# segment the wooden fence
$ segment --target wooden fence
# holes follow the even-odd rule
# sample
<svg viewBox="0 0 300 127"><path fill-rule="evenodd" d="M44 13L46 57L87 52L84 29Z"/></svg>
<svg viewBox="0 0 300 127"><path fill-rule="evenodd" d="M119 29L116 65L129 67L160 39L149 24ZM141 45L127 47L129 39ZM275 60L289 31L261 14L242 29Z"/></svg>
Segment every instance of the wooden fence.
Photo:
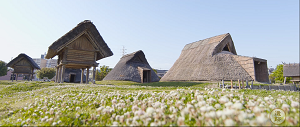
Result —
<svg viewBox="0 0 300 127"><path fill-rule="evenodd" d="M224 82L223 80L221 85L220 83L220 88L224 88L231 89L231 88L236 89L259 89L272 90L276 90L293 91L300 91L300 87L299 83L298 85L293 84L295 85L253 85L253 80L252 83L249 85L247 80L245 86L243 82L241 85L239 81L238 84L233 84L231 81L231 84L224 84Z"/></svg>

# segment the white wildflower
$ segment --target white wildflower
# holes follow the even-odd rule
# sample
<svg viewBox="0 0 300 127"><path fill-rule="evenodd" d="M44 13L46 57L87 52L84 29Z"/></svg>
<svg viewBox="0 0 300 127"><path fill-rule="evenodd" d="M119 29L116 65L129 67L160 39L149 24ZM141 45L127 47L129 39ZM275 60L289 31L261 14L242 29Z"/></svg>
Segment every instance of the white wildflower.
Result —
<svg viewBox="0 0 300 127"><path fill-rule="evenodd" d="M221 105L219 104L215 104L215 108L217 109L221 108Z"/></svg>
<svg viewBox="0 0 300 127"><path fill-rule="evenodd" d="M219 100L219 103L223 104L229 102L229 100L226 96L222 96Z"/></svg>
<svg viewBox="0 0 300 127"><path fill-rule="evenodd" d="M152 114L153 112L154 114L154 108L150 107L149 106L146 110L146 113L151 116Z"/></svg>
<svg viewBox="0 0 300 127"><path fill-rule="evenodd" d="M239 109L240 110L244 108L242 104L238 102L236 102L232 107L235 109Z"/></svg>
<svg viewBox="0 0 300 127"><path fill-rule="evenodd" d="M226 127L227 126L234 126L235 124L235 122L231 119L227 119L224 121Z"/></svg>
<svg viewBox="0 0 300 127"><path fill-rule="evenodd" d="M299 102L293 101L292 100L291 105L292 107L297 108L299 107Z"/></svg>
<svg viewBox="0 0 300 127"><path fill-rule="evenodd" d="M288 112L290 107L289 105L285 104L283 104L282 107L283 110Z"/></svg>
<svg viewBox="0 0 300 127"><path fill-rule="evenodd" d="M177 121L177 125L180 126L185 126L184 122L185 118L183 117L179 117Z"/></svg>
<svg viewBox="0 0 300 127"><path fill-rule="evenodd" d="M80 110L80 107L76 107L75 109L76 111Z"/></svg>

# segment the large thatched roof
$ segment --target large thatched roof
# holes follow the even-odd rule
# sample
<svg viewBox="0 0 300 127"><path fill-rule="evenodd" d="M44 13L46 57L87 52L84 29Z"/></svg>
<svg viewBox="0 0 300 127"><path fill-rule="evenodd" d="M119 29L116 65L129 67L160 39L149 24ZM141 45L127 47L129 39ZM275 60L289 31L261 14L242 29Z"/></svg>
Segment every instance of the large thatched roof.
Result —
<svg viewBox="0 0 300 127"><path fill-rule="evenodd" d="M48 59L52 58L59 53L62 49L66 47L73 41L77 38L85 34L91 38L90 42L91 41L93 41L95 45L95 47L94 47L97 52L97 60L107 57L111 56L114 54L112 52L105 42L93 23L89 20L85 20L77 25L76 27L71 30L63 36L57 40L50 46L49 46L47 54L45 58Z"/></svg>
<svg viewBox="0 0 300 127"><path fill-rule="evenodd" d="M109 74L102 80L117 80L128 81L141 82L141 75L138 68L141 68L145 70L150 70L151 72L151 82L155 82L159 81L159 78L153 70L147 61L143 52L144 51L139 50L139 51L123 56L113 69L113 70L109 72Z"/></svg>
<svg viewBox="0 0 300 127"><path fill-rule="evenodd" d="M28 61L31 66L35 69L40 69L40 68L33 60L33 59L25 54L22 53L20 54L15 58L9 62L6 66L9 67L11 67L14 68L12 67L20 61L24 59Z"/></svg>
<svg viewBox="0 0 300 127"><path fill-rule="evenodd" d="M257 64L263 65L259 63L261 62L266 64L266 60L251 57L241 56L237 55L232 39L229 33L219 35L192 43L186 45L183 49L180 56L174 64L166 74L162 77L161 81L174 81L205 80L232 80L230 79L236 80L240 79L249 80L253 80L258 79L254 69L255 60L260 62ZM263 71L263 83L268 81L267 71L266 67L266 75Z"/></svg>
<svg viewBox="0 0 300 127"><path fill-rule="evenodd" d="M293 63L291 64L284 64L283 69L283 76L287 77L300 76L299 63Z"/></svg>

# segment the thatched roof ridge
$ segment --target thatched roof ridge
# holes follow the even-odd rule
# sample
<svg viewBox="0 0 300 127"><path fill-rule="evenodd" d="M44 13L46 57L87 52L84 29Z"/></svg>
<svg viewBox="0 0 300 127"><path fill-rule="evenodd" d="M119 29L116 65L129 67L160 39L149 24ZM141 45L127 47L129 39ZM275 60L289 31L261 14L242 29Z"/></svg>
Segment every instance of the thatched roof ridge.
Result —
<svg viewBox="0 0 300 127"><path fill-rule="evenodd" d="M145 55L142 50L140 50L130 54L124 55L116 65L113 69L113 70L109 72L105 78L102 80L115 80L128 81L141 82L141 77L138 68L140 68L151 71L151 80L152 82L156 82L159 81L159 78L153 70L147 61L145 57Z"/></svg>
<svg viewBox="0 0 300 127"><path fill-rule="evenodd" d="M300 72L299 65L300 67L299 63L293 63L289 64L284 64L283 69L283 75L286 77L300 76Z"/></svg>
<svg viewBox="0 0 300 127"><path fill-rule="evenodd" d="M85 32L91 36L96 43L97 45L97 47L95 47L98 53L97 56L97 60L110 56L114 55L113 54L112 52L105 42L94 24L89 20L86 20L80 23L75 27L67 33L54 42L53 44L49 46L47 54L45 57L47 59L53 58L54 56L58 54L60 50L67 46L69 42L73 41L77 37L81 35Z"/></svg>
<svg viewBox="0 0 300 127"><path fill-rule="evenodd" d="M29 62L33 68L38 69L40 69L40 67L34 62L32 58L23 53L20 54L15 58L9 62L6 66L9 67L13 67L13 65L17 63L24 58L28 61L29 61Z"/></svg>

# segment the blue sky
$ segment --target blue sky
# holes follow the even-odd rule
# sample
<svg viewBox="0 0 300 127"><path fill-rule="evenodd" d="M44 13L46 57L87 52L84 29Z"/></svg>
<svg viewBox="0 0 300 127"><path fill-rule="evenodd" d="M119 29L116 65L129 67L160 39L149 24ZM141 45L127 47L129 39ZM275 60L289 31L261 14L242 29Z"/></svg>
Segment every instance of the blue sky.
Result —
<svg viewBox="0 0 300 127"><path fill-rule="evenodd" d="M290 63L299 62L299 0L230 0L226 1L222 0L113 0L53 0L49 1L43 0L10 0L8 1L0 0L0 37L1 41L0 56L0 60L8 62L19 54L24 53L33 58L39 58L41 54L45 53L50 45L82 21L87 20L91 20L95 25L107 44L113 52L113 56L97 61L101 65L106 65L114 67L122 55L121 49L124 45L128 54L139 50L143 50L149 63L153 68L160 69L169 69L178 58L183 48L186 44L214 36L226 33L230 33L234 42L238 55L262 58L268 60L268 67L275 67L283 62Z"/></svg>

